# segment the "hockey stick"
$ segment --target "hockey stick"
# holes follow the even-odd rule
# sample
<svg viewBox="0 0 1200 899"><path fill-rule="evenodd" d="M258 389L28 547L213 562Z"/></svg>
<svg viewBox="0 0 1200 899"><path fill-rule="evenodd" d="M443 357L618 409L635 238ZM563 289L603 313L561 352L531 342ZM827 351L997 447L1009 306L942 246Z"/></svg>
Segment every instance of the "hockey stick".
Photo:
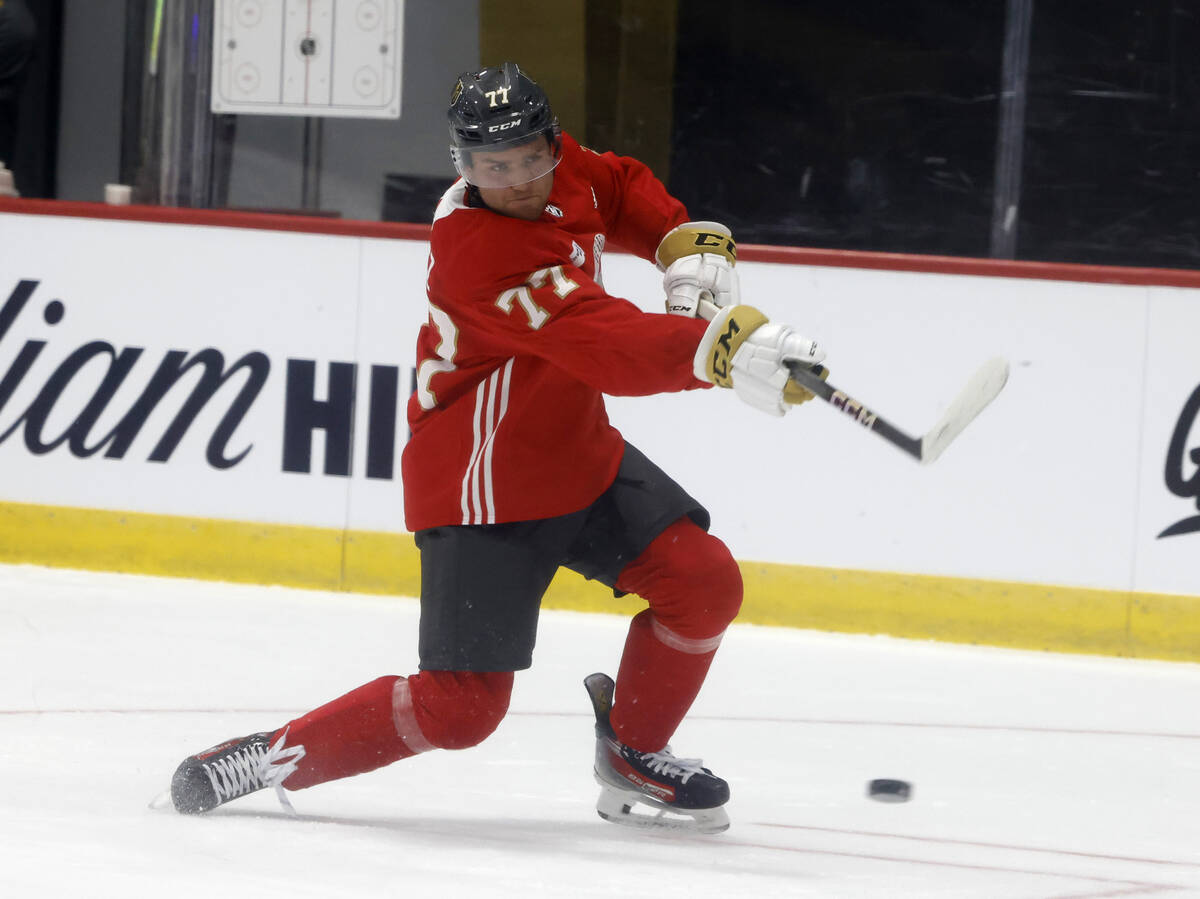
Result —
<svg viewBox="0 0 1200 899"><path fill-rule="evenodd" d="M999 393L1007 381L1009 367L1005 360L993 357L980 368L952 402L944 415L929 431L920 437L911 436L868 407L820 377L821 367L813 368L798 362L787 362L792 380L836 408L841 409L868 430L872 431L924 464L934 462L947 447L965 428Z"/></svg>

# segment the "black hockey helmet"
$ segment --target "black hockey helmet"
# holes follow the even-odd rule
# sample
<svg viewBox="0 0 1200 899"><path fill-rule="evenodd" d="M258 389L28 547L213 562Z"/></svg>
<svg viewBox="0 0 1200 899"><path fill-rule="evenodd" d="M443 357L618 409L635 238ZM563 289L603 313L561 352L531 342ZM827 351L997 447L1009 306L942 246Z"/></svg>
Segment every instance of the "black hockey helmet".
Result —
<svg viewBox="0 0 1200 899"><path fill-rule="evenodd" d="M460 75L453 91L448 112L451 157L460 175L471 184L483 187L508 187L534 180L551 171L561 159L560 131L545 92L512 61ZM499 154L488 166L476 165L474 157L479 153ZM530 153L518 154L507 152L531 144ZM537 141L544 141L544 149Z"/></svg>

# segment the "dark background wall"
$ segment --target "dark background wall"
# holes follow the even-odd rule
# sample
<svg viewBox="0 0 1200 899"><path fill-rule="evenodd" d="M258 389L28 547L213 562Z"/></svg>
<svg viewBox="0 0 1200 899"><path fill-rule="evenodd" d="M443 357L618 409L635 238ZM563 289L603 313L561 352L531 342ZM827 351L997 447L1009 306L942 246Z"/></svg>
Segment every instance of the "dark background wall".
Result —
<svg viewBox="0 0 1200 899"><path fill-rule="evenodd" d="M61 61L61 37L63 14L62 0L25 0L25 6L33 18L36 29L33 51L24 70L18 99L13 158L8 163L13 172L17 188L24 195L47 197L54 196L56 180L56 149L59 124L58 101Z"/></svg>
<svg viewBox="0 0 1200 899"><path fill-rule="evenodd" d="M31 120L21 133L28 173L17 172L23 195L99 201L106 183L133 179L129 145L122 149L122 110L130 106L136 113L140 78L126 84L126 70L140 72L144 68L145 42L135 45L127 37L145 30L142 24L154 3L141 0L26 0L33 11L45 10L39 64L46 72L36 85L32 74L21 101ZM426 176L452 177L444 134L444 104L455 73L478 64L478 0L443 0L405 4L403 106L400 120L323 119L322 206L334 214L376 220L383 209L385 181L392 172L406 173L419 182ZM300 185L304 119L293 117L239 116L231 133L228 205L245 208L297 209L302 205Z"/></svg>
<svg viewBox="0 0 1200 899"><path fill-rule="evenodd" d="M697 217L727 221L744 242L975 256L990 255L1005 15L1012 0L743 0L528 0L520 7L545 27L523 43L504 0L451 0L406 4L404 111L399 122L326 121L321 204L332 215L428 220L431 195L453 175L446 160L442 106L454 72L514 57L547 85L565 122L598 150L611 149L645 158ZM1033 0L1016 256L1027 259L1200 268L1200 0ZM121 176L121 114L130 89L122 80L129 50L122 9L138 6L135 0L25 0L39 21L39 42L21 98L20 144L13 165L22 194L99 200L104 183ZM302 120L242 116L232 134L229 205L290 208L298 206ZM387 202L385 182L398 200Z"/></svg>
<svg viewBox="0 0 1200 899"><path fill-rule="evenodd" d="M1122 264L1200 267L1200 4L1191 0L1109 3L1094 4L1047 3L1037 8L1032 33L1031 88L1026 127L1021 256L1033 259L1071 259Z"/></svg>
<svg viewBox="0 0 1200 899"><path fill-rule="evenodd" d="M734 10L709 0L695 0L680 8L670 186L690 207L732 224L745 241L890 251L987 256L989 251L1005 9L1001 0L854 0L740 1ZM1034 2L1017 258L1140 265L1199 267L1200 111L1200 4L1191 0L1102 0L1086 3Z"/></svg>
<svg viewBox="0 0 1200 899"><path fill-rule="evenodd" d="M65 199L99 201L104 198L104 184L120 182L120 138L126 27L123 2L96 2L92 0L64 0L64 14L61 34L62 74L59 101L61 127L58 134L55 196Z"/></svg>

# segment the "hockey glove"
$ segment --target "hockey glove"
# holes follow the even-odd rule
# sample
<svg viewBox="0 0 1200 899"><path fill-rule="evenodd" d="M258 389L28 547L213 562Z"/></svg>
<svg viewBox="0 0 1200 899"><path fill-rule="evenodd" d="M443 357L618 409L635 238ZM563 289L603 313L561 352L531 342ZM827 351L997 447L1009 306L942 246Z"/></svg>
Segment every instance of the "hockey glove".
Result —
<svg viewBox="0 0 1200 899"><path fill-rule="evenodd" d="M663 284L666 295L666 309L667 313L711 320L720 308L738 304L740 300L738 277L734 267L736 260L736 245L728 228L715 222L689 222L675 228L664 237L655 253L658 266L665 273Z"/></svg>
<svg viewBox="0 0 1200 899"><path fill-rule="evenodd" d="M784 360L793 360L814 366L826 358L815 342L799 334L788 326L770 323L763 313L751 306L739 305L722 309L710 323L698 347L694 360L694 375L722 387L732 387L740 399L752 406L771 415L783 416L789 407L811 400L814 395L791 380Z"/></svg>

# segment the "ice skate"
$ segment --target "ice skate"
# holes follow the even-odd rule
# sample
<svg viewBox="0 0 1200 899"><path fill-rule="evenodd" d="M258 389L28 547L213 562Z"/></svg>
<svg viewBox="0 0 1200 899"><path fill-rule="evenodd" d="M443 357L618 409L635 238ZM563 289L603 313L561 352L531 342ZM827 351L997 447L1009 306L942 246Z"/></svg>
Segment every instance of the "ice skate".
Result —
<svg viewBox="0 0 1200 899"><path fill-rule="evenodd" d="M274 788L282 805L294 815L294 810L283 791L282 782L293 772L305 754L304 746L285 746L286 732L271 744L271 733L259 733L231 740L187 758L179 766L172 779L170 794L173 805L182 814L195 814L209 811L231 800L268 787Z"/></svg>
<svg viewBox="0 0 1200 899"><path fill-rule="evenodd" d="M657 752L642 753L621 743L616 737L609 722L614 692L614 681L605 674L597 673L586 678L584 682L595 711L597 736L594 775L601 788L596 811L605 820L630 826L681 830L705 833L719 833L729 828L729 819L723 807L729 798L728 784L702 765L701 760L676 758L668 746Z"/></svg>

